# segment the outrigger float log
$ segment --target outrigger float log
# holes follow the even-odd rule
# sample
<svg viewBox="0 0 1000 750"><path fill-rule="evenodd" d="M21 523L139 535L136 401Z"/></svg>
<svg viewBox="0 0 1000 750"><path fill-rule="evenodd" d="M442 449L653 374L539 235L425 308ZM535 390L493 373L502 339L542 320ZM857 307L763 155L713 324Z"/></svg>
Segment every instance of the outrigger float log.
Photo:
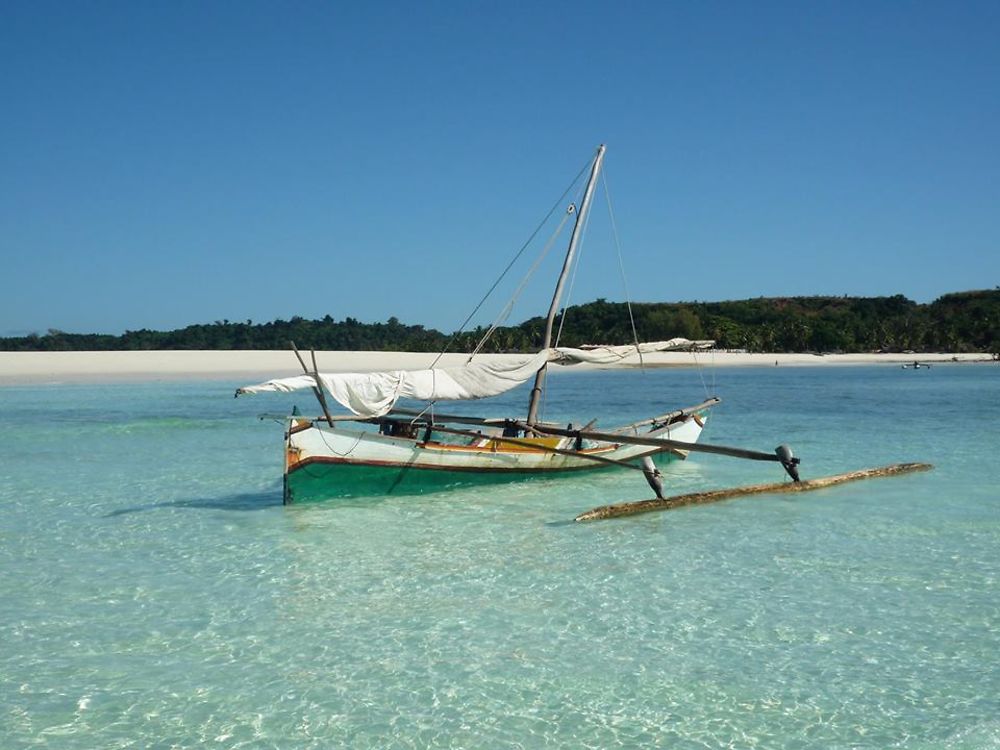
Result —
<svg viewBox="0 0 1000 750"><path fill-rule="evenodd" d="M713 490L670 497L600 506L577 516L574 520L580 522L608 519L656 511L669 510L691 505L703 504L752 495L801 492L820 489L844 483L866 479L893 476L931 470L933 465L925 463L902 463L875 468L860 470L832 476L801 481L752 485L748 487Z"/></svg>

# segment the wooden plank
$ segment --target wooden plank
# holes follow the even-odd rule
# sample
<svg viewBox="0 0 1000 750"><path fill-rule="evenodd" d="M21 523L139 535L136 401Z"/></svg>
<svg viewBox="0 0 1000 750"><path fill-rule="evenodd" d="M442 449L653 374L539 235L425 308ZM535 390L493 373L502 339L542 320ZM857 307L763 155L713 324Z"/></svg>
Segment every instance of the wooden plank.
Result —
<svg viewBox="0 0 1000 750"><path fill-rule="evenodd" d="M902 463L850 472L832 476L796 482L785 482L754 485L738 488L721 489L657 499L600 506L577 516L574 520L580 522L606 519L662 510L669 510L690 505L704 504L749 495L802 492L824 488L848 482L880 477L885 477L930 470L934 466L926 463Z"/></svg>

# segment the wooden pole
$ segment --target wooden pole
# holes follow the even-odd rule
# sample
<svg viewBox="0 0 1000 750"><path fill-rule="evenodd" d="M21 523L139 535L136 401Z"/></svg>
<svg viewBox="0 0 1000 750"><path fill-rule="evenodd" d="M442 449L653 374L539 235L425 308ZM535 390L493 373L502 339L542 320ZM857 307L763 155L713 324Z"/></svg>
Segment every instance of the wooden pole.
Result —
<svg viewBox="0 0 1000 750"><path fill-rule="evenodd" d="M323 411L329 425L332 427L334 426L333 420L328 408L321 381L314 349L310 349L313 366L313 375L316 385L316 392L320 402Z"/></svg>
<svg viewBox="0 0 1000 750"><path fill-rule="evenodd" d="M304 374L313 375L315 383L313 390L322 409L328 423L332 428L334 425L334 421L328 409L319 378L318 369L314 372L310 372L293 340L290 344L303 370ZM316 364L314 349L312 353L313 364L315 370Z"/></svg>
<svg viewBox="0 0 1000 750"><path fill-rule="evenodd" d="M565 282L568 276L593 196L605 151L603 143L598 149L591 168L591 172L577 216L561 272L557 282L546 321L546 325L541 349L545 350L551 347L554 324ZM537 371L529 402L527 421L528 425L534 425L537 419L540 398L546 377L547 363Z"/></svg>
<svg viewBox="0 0 1000 750"><path fill-rule="evenodd" d="M637 428L656 423L664 424L680 417L685 417L697 412L710 408L721 403L721 398L714 396L694 406L678 409L662 415L630 424L620 429L615 435L624 434L623 430ZM435 417L437 422L477 425L495 425L518 421L501 418L479 418L437 413ZM410 409L396 406L391 410L390 415L423 416L426 410ZM557 434L551 425L535 425L537 430L553 431L553 434ZM577 437L578 431L566 430L557 433L569 437ZM596 423L596 419L588 423L582 430L587 431ZM526 423L518 423L522 429L526 428ZM768 454L771 460L774 460L772 454ZM620 442L617 437L612 442Z"/></svg>
<svg viewBox="0 0 1000 750"><path fill-rule="evenodd" d="M587 430L569 430L543 425L537 425L532 428L540 434L576 437L610 443L621 443L648 446L681 451L700 452L754 460L780 462L780 457L775 453L767 453L741 448L704 443L695 443L673 440L656 436L648 437L641 435L634 436L621 433L609 433ZM525 429L531 426L525 423L515 422L515 426Z"/></svg>
<svg viewBox="0 0 1000 750"><path fill-rule="evenodd" d="M655 511L668 510L690 505L704 504L747 495L802 492L819 489L853 481L931 470L933 465L925 463L902 463L798 482L786 482L754 485L740 488L721 489L657 499L600 506L577 516L574 520L579 522L607 519Z"/></svg>

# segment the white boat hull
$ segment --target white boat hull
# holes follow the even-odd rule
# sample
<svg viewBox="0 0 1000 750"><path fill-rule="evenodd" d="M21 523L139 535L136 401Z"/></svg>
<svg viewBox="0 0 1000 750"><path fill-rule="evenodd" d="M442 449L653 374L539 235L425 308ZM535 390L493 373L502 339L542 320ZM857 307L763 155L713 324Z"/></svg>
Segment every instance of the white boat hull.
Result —
<svg viewBox="0 0 1000 750"><path fill-rule="evenodd" d="M469 484L555 476L561 473L614 468L614 464L601 461L637 463L644 457L662 454L670 458L684 458L687 452L641 445L608 443L584 445L577 451L573 438L542 438L520 439L514 444L488 435L466 439L465 443L446 443L414 437L391 436L353 427L332 427L318 421L293 421L287 440L285 476L285 502L299 502L304 500L389 494L410 494ZM641 433L642 437L662 438L690 443L698 441L704 424L703 415L690 415L667 426Z"/></svg>

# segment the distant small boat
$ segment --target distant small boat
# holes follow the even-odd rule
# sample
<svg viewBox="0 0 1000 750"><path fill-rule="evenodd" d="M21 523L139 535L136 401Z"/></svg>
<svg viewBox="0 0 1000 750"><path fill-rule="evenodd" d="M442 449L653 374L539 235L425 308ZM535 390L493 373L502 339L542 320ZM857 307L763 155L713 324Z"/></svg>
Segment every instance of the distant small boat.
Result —
<svg viewBox="0 0 1000 750"><path fill-rule="evenodd" d="M931 364L926 363L922 363L915 361L910 364L903 364L901 369L912 369L916 370L921 369L930 369Z"/></svg>

